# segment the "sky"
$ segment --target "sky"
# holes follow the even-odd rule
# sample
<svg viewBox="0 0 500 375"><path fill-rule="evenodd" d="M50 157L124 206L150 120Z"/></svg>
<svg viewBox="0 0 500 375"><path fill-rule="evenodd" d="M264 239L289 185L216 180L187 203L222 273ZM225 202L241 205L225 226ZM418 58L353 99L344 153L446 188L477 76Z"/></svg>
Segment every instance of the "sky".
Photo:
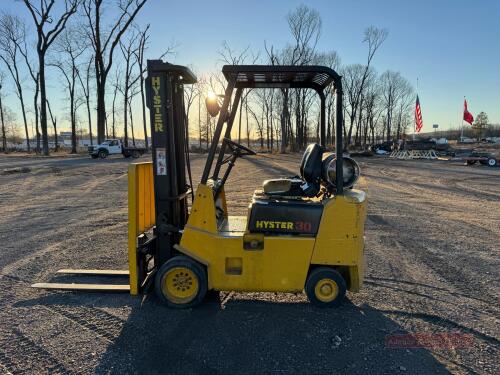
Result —
<svg viewBox="0 0 500 375"><path fill-rule="evenodd" d="M321 38L317 47L318 51L337 51L343 64L362 63L366 61L367 46L362 41L364 29L370 25L388 29L389 35L371 63L379 74L387 70L398 71L416 87L418 77L418 92L421 104L425 131L432 131L432 124L439 124L439 128L458 127L461 123L464 96L467 97L470 112L475 115L481 111L487 112L491 123L500 123L500 0L433 0L408 1L384 0L373 1L367 0L311 0L307 1L283 0L241 0L181 1L149 0L136 20L139 25L151 24L150 48L146 55L153 58L174 42L177 46L175 55L169 58L170 62L192 66L197 73L212 71L221 66L220 57L217 52L225 40L235 51L246 48L255 53L262 53L265 41L281 48L291 39L285 19L289 11L302 4L312 7L320 13L322 20ZM0 0L0 9L16 13L32 22L23 4L12 0ZM59 111L64 109L65 98L59 86L52 81L49 88L59 100ZM9 104L15 109L16 103L10 99ZM53 74L48 78L57 80L57 75Z"/></svg>

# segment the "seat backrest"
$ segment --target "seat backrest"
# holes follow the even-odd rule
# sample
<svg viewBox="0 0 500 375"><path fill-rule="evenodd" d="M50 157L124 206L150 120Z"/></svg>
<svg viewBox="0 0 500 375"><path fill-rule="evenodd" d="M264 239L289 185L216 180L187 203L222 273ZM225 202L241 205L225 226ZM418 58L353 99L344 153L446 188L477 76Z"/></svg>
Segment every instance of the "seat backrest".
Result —
<svg viewBox="0 0 500 375"><path fill-rule="evenodd" d="M321 175L321 163L322 159L323 149L320 145L315 143L308 146L305 151L302 158L300 168L300 174L303 180L309 183L318 183Z"/></svg>

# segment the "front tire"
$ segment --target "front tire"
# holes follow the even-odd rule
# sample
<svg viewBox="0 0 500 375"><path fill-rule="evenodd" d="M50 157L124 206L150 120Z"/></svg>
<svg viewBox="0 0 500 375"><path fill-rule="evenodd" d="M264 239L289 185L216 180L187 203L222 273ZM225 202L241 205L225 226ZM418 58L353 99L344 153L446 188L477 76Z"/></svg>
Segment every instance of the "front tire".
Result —
<svg viewBox="0 0 500 375"><path fill-rule="evenodd" d="M138 151L133 151L132 153L132 157L135 158L139 158L140 156L140 152Z"/></svg>
<svg viewBox="0 0 500 375"><path fill-rule="evenodd" d="M185 256L175 256L169 260L159 269L155 279L155 290L159 299L169 307L180 309L194 307L202 302L207 292L208 283L205 268L197 262L190 258Z"/></svg>
<svg viewBox="0 0 500 375"><path fill-rule="evenodd" d="M314 305L320 307L336 307L340 305L346 294L346 283L342 275L333 268L324 267L320 267L313 270L308 277L305 286L305 291L310 302Z"/></svg>
<svg viewBox="0 0 500 375"><path fill-rule="evenodd" d="M487 161L488 166L492 167L496 166L497 162L496 158L489 158Z"/></svg>
<svg viewBox="0 0 500 375"><path fill-rule="evenodd" d="M102 150L98 153L99 158L104 159L108 156L108 153L106 151Z"/></svg>

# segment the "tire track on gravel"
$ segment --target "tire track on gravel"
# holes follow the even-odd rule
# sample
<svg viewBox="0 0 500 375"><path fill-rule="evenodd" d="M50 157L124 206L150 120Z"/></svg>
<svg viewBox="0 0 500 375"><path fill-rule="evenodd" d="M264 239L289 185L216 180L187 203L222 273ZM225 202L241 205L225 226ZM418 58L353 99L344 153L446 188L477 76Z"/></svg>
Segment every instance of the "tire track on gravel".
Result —
<svg viewBox="0 0 500 375"><path fill-rule="evenodd" d="M443 265L436 267L435 264L421 261L428 255L415 256L419 251L412 251L412 243L409 237L392 229L396 227L386 218L375 217L374 222L389 234L378 235L382 243L386 242L390 248L397 249L394 253L387 251L377 255L390 269L391 276L387 277L367 276L366 284L376 288L387 288L396 292L396 294L390 294L404 301L401 305L402 309L398 310L396 314L411 326L411 322L413 318L450 330L458 330L470 333L487 344L498 345L498 339L480 330L457 322L450 318L454 316L459 317L464 321L469 322L467 318L460 315L460 310L455 307L466 304L468 316L473 310L480 321L486 321L493 316L498 316L498 309L491 305L491 301L471 296L470 293L457 292L446 288L436 287L404 280L403 284L433 289L444 293L438 298L428 291L410 290L403 288L386 285L382 282L388 280L397 282L401 278L394 275L403 274L410 277L416 273L412 270L419 270L415 277L418 281L423 278L419 275L429 273L416 264L423 265L445 279L448 283L461 292L461 287L442 274ZM438 316L432 313L438 306L439 310L445 306L450 306L445 310L450 312L451 317L446 315ZM423 311L421 303L409 295L419 298L423 298L431 303L430 308ZM454 296L457 300L450 300L448 296ZM464 298L468 299L471 303L464 303ZM408 265L403 266L402 261ZM396 304L391 303L391 308ZM386 309L381 311L390 312ZM411 258L407 258L411 253ZM384 272L384 276L388 273ZM424 306L428 306L427 302Z"/></svg>
<svg viewBox="0 0 500 375"><path fill-rule="evenodd" d="M97 335L104 339L109 343L113 343L120 334L123 327L126 321L107 312L96 307L91 308L80 306L79 307L73 306L70 307L62 305L37 305L45 308L54 313L56 313L63 317Z"/></svg>
<svg viewBox="0 0 500 375"><path fill-rule="evenodd" d="M71 305L67 306L58 304L36 304L33 306L38 306L49 311L49 312L58 314L68 320L97 334L108 341L113 342L115 338L119 336L122 327L127 321L96 307L77 306ZM21 285L28 290L33 291L30 283L15 276L1 274L0 281L7 280L11 283L9 290L14 288L18 285ZM31 298L33 293L27 296L22 291L15 296L25 298ZM60 292L58 292L62 295L72 296L71 292ZM0 294L2 301L6 301L6 298ZM3 306L12 306L12 304L4 303ZM6 291L6 288L1 289ZM71 304L71 298L69 300Z"/></svg>
<svg viewBox="0 0 500 375"><path fill-rule="evenodd" d="M0 361L2 365L14 374L29 374L40 373L40 367L46 372L53 374L78 374L70 370L61 362L40 345L29 338L25 335L16 327L13 328L8 330L4 328L0 328Z"/></svg>

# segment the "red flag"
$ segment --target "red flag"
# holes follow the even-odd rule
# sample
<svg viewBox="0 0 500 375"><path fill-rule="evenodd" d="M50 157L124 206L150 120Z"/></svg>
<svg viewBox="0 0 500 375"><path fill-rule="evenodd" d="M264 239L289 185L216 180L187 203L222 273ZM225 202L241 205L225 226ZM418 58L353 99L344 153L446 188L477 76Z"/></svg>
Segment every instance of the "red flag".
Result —
<svg viewBox="0 0 500 375"><path fill-rule="evenodd" d="M464 105L463 120L467 122L471 125L472 125L474 119L472 114L468 111L467 104L467 102L465 98L464 100Z"/></svg>
<svg viewBox="0 0 500 375"><path fill-rule="evenodd" d="M423 126L423 122L422 117L420 104L418 94L416 99L415 118L415 131L419 133Z"/></svg>

